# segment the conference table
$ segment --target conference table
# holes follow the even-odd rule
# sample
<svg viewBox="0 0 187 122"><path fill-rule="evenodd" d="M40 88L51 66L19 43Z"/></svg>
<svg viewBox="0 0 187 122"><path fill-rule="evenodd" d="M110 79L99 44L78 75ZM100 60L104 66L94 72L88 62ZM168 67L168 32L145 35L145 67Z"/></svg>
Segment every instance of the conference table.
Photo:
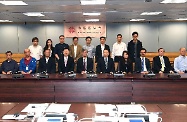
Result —
<svg viewBox="0 0 187 122"><path fill-rule="evenodd" d="M12 78L12 75L0 75L0 102L26 102L30 103L41 102L49 103L53 102L74 103L128 103L132 102L141 103L187 103L187 74L181 74L181 78L168 78L168 74L157 74L153 77L149 78L144 78L142 74L129 74L122 77L115 77L109 74L97 74L97 78L87 78L85 74L78 74L74 77L68 77L62 74L50 74L48 78L37 78L37 74L33 74L29 75L24 75L24 78Z"/></svg>

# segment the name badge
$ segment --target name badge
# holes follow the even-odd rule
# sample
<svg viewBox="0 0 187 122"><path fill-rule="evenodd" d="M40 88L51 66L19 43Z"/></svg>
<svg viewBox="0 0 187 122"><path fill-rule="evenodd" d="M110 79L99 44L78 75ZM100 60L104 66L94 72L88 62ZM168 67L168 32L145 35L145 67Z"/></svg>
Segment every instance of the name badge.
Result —
<svg viewBox="0 0 187 122"><path fill-rule="evenodd" d="M29 70L28 66L26 66L26 70Z"/></svg>

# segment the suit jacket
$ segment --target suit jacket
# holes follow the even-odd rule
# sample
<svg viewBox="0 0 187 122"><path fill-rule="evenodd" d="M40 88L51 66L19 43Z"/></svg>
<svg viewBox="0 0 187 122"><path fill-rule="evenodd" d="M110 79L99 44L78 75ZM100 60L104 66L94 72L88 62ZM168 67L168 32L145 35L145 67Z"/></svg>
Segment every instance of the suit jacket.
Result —
<svg viewBox="0 0 187 122"><path fill-rule="evenodd" d="M51 56L53 58L55 58L54 47L52 47L51 50L52 51ZM45 50L49 48L45 47L43 49L43 56L45 51Z"/></svg>
<svg viewBox="0 0 187 122"><path fill-rule="evenodd" d="M70 56L74 58L76 60L78 60L82 55L82 46L81 45L77 45L77 50L76 55L75 57L74 50L74 45L72 45L74 44L70 45L69 50L70 48Z"/></svg>
<svg viewBox="0 0 187 122"><path fill-rule="evenodd" d="M64 60L64 56L61 56L61 57L58 62L58 72L61 73L59 72L65 73L69 72L74 71L74 59L70 56L68 56L68 59L66 67L65 66Z"/></svg>
<svg viewBox="0 0 187 122"><path fill-rule="evenodd" d="M129 60L128 58L126 63L124 58L121 58L120 63L119 61L118 69L119 71L129 73L129 72L132 73L133 71L133 64L130 59Z"/></svg>
<svg viewBox="0 0 187 122"><path fill-rule="evenodd" d="M134 53L135 48L135 44L132 39L128 44L128 50L129 56L132 62L135 62L135 57L134 59L135 54L134 56L135 51ZM142 41L141 43L138 39L137 42L137 49L136 47L137 54L137 58L140 58L140 51L142 47Z"/></svg>
<svg viewBox="0 0 187 122"><path fill-rule="evenodd" d="M155 73L159 73L159 71L161 71L162 66L160 61L160 57L159 56L155 56L153 59L153 72ZM169 71L173 70L173 69L171 65L168 57L167 56L163 56L164 61L165 65L164 73L169 73Z"/></svg>
<svg viewBox="0 0 187 122"><path fill-rule="evenodd" d="M103 57L99 59L97 63L97 73L103 72L101 73L107 73L114 72L114 62L112 58L108 58L108 65L106 70L105 64L104 57Z"/></svg>
<svg viewBox="0 0 187 122"><path fill-rule="evenodd" d="M47 64L46 61L45 57L42 57L39 61L38 71L39 73L44 71L48 71L46 72L52 74L52 73L56 73L56 66L55 59L51 57L50 56Z"/></svg>
<svg viewBox="0 0 187 122"><path fill-rule="evenodd" d="M96 46L95 58L95 62L97 62L99 59L100 57L101 59L102 55L101 44ZM105 44L105 48L103 49L107 49L109 52L109 58L110 56L110 47L109 46Z"/></svg>
<svg viewBox="0 0 187 122"><path fill-rule="evenodd" d="M80 72L84 71L83 61L83 57L82 57L78 59L77 64L77 73L82 73ZM93 59L88 57L87 58L87 70L86 71L88 72L93 71Z"/></svg>
<svg viewBox="0 0 187 122"><path fill-rule="evenodd" d="M135 71L136 73L140 73L142 69L141 60L141 58L137 58L135 61ZM145 58L145 64L148 72L152 70L151 69L150 62L148 58Z"/></svg>

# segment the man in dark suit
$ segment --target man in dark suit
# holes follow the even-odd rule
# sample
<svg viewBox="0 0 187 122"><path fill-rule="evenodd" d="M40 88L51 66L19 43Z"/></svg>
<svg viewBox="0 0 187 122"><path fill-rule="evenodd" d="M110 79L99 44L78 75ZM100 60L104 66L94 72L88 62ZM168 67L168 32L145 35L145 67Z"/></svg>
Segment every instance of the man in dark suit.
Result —
<svg viewBox="0 0 187 122"><path fill-rule="evenodd" d="M164 56L164 54L165 50L163 48L159 48L158 50L158 54L160 55L154 57L153 60L153 72L156 73L173 73L173 69L171 65L168 57L166 56Z"/></svg>
<svg viewBox="0 0 187 122"><path fill-rule="evenodd" d="M110 57L110 48L106 43L105 45L106 39L106 37L100 37L100 45L98 45L96 46L95 59L96 64L97 62L99 59L99 58L103 57L103 50L105 49L109 51L109 56L107 57Z"/></svg>
<svg viewBox="0 0 187 122"><path fill-rule="evenodd" d="M141 43L138 39L138 32L133 32L132 34L133 40L131 40L128 44L128 50L129 56L132 62L136 62L135 61L136 58L140 58L140 51L142 47L142 41Z"/></svg>
<svg viewBox="0 0 187 122"><path fill-rule="evenodd" d="M42 57L39 61L38 71L39 73L44 72L51 74L56 72L56 66L55 59L51 57L50 56L51 51L48 49L47 48L44 52L44 57Z"/></svg>
<svg viewBox="0 0 187 122"><path fill-rule="evenodd" d="M108 57L109 55L109 51L106 49L104 49L103 53L103 57L100 58L97 63L97 73L113 73L114 71L114 62L112 58Z"/></svg>
<svg viewBox="0 0 187 122"><path fill-rule="evenodd" d="M93 71L93 59L88 57L87 58L88 50L84 49L82 51L82 57L78 59L77 64L77 73L79 73L83 74L88 73L92 71Z"/></svg>
<svg viewBox="0 0 187 122"><path fill-rule="evenodd" d="M140 51L140 58L135 59L135 72L138 73L149 73L151 70L150 62L148 58L145 57L146 53L147 52L145 48L142 48Z"/></svg>
<svg viewBox="0 0 187 122"><path fill-rule="evenodd" d="M73 71L74 71L74 59L70 56L69 55L69 49L67 48L66 47L63 51L63 56L60 57L58 64L58 69L59 73L67 73Z"/></svg>

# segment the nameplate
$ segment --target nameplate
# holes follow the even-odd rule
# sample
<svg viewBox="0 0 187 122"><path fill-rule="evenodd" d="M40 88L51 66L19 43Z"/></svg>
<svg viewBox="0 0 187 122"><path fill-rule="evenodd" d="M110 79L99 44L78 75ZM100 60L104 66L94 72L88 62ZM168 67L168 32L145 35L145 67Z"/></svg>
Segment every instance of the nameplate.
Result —
<svg viewBox="0 0 187 122"><path fill-rule="evenodd" d="M156 75L152 73L150 74L144 74L143 77L146 78L154 78L155 76Z"/></svg>
<svg viewBox="0 0 187 122"><path fill-rule="evenodd" d="M86 74L86 77L89 78L97 78L97 74Z"/></svg>
<svg viewBox="0 0 187 122"><path fill-rule="evenodd" d="M36 77L40 79L49 78L49 75L47 74L39 74L41 75L36 75L38 76Z"/></svg>
<svg viewBox="0 0 187 122"><path fill-rule="evenodd" d="M120 74L114 73L114 77L124 77L124 74Z"/></svg>
<svg viewBox="0 0 187 122"><path fill-rule="evenodd" d="M24 75L22 74L13 74L12 77L13 78L17 79L18 78L24 78Z"/></svg>
<svg viewBox="0 0 187 122"><path fill-rule="evenodd" d="M171 78L176 79L181 77L181 75L177 73L172 73L174 74L168 74L168 78Z"/></svg>

